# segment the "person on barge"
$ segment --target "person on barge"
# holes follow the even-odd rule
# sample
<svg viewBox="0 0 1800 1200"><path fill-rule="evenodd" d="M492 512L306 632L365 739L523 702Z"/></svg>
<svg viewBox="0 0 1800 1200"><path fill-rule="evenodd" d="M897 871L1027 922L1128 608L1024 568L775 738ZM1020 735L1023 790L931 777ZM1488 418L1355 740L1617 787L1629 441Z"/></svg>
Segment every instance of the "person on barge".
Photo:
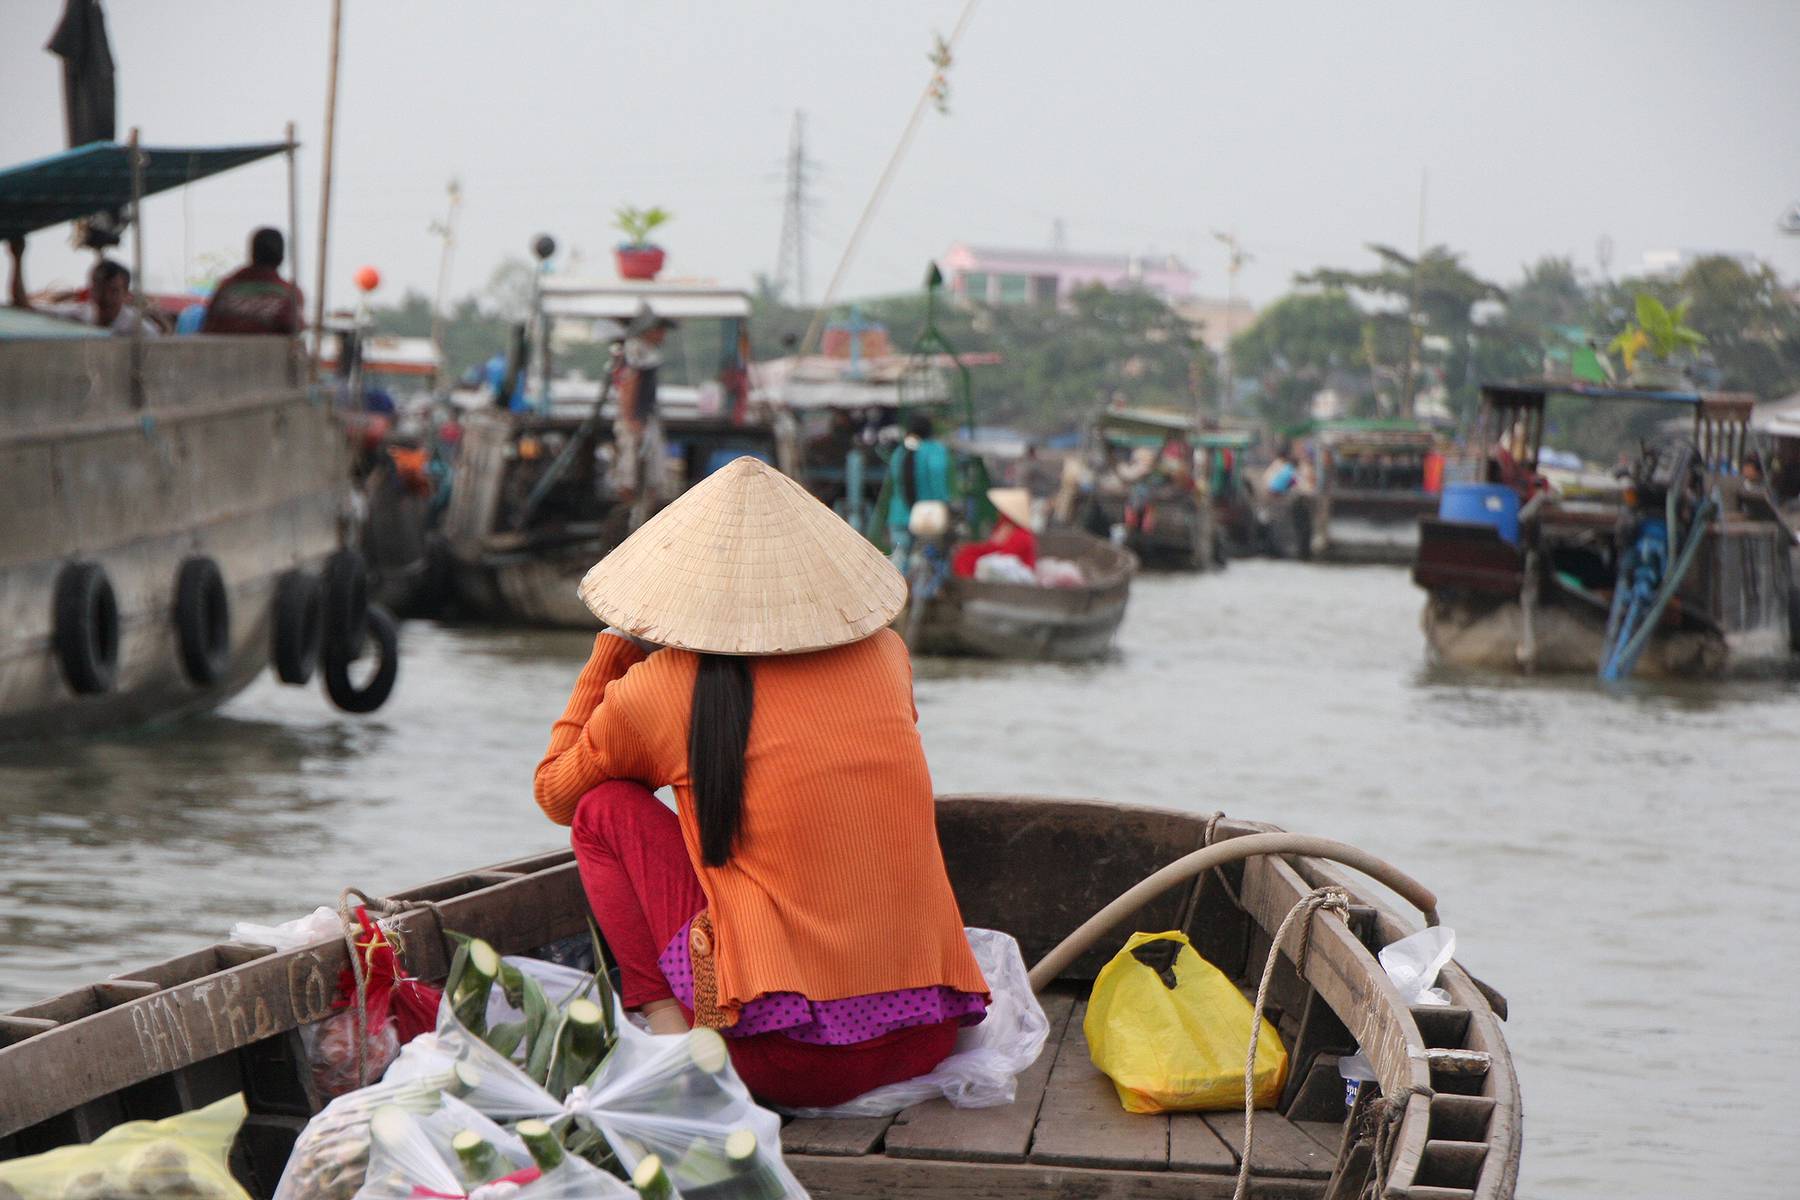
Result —
<svg viewBox="0 0 1800 1200"><path fill-rule="evenodd" d="M605 624L536 771L534 797L551 820L569 826L583 887L622 977L621 1001L666 1034L700 1023L723 1033L739 1074L760 1100L788 1106L826 1106L931 1070L952 1051L958 1028L982 1019L990 992L970 949L936 834L932 785L918 732L908 651L889 625L906 601L906 582L879 551L795 482L747 456L731 463L677 499L590 570L581 597ZM673 812L651 792L665 785L675 794Z"/></svg>

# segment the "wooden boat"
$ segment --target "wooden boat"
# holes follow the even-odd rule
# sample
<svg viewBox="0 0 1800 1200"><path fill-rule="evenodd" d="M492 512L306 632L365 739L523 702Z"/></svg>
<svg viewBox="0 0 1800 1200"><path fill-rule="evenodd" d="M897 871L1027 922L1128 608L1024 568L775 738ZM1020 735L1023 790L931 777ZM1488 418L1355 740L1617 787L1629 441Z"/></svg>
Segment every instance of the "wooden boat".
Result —
<svg viewBox="0 0 1800 1200"><path fill-rule="evenodd" d="M1278 1109L1257 1113L1250 1167L1252 1195L1343 1200L1362 1195L1383 1116L1385 1196L1443 1200L1501 1200L1513 1196L1521 1149L1520 1092L1500 1026L1505 1002L1453 962L1439 976L1450 1006L1408 1008L1376 962L1375 950L1410 931L1409 923L1331 861L1304 853L1260 854L1173 880L1128 921L1064 966L1040 989L1052 1036L1008 1107L960 1111L933 1100L889 1118L790 1121L782 1138L788 1163L815 1197L912 1196L1230 1197L1239 1160L1243 1112L1130 1115L1091 1064L1082 1033L1085 998L1095 973L1132 929L1189 928L1200 951L1253 995L1275 932L1296 903L1321 884L1344 889L1347 913L1314 912L1288 937L1269 982L1270 1011L1292 1063ZM319 1105L295 1027L326 1017L347 954L339 941L287 953L230 943L208 946L0 1016L0 1158L90 1139L123 1120L171 1115L243 1090L250 1112L233 1153L234 1167L255 1196L269 1196L299 1130ZM1156 809L1017 797L945 797L938 802L938 832L965 920L1015 935L1029 963L1048 954L1083 922L1157 868L1207 846L1201 865L1259 845L1237 840L1271 833L1273 826ZM444 929L482 936L511 954L584 933L586 904L571 854L563 849L440 880L387 897L397 914L383 921L414 975L439 979L448 967ZM1337 1060L1359 1046L1378 1077L1347 1112ZM1431 893L1346 846L1335 851L1429 909Z"/></svg>
<svg viewBox="0 0 1800 1200"><path fill-rule="evenodd" d="M1608 660L1614 601L1633 540L1646 517L1662 522L1666 502L1650 494L1634 509L1621 485L1606 494L1544 494L1528 502L1506 486L1490 486L1495 512L1424 520L1413 578L1428 595L1422 622L1432 658L1449 665L1501 670L1596 673ZM1793 660L1797 591L1794 576L1794 534L1774 506L1741 488L1740 463L1746 451L1752 402L1749 396L1646 392L1556 382L1485 386L1478 445L1491 447L1474 467L1484 479L1497 470L1501 455L1532 473L1540 453L1547 399L1565 393L1596 402L1645 401L1693 413L1689 489L1699 497L1716 494L1721 507L1708 519L1689 570L1672 584L1671 599L1648 634L1637 672L1650 677L1713 675L1726 671L1767 669ZM1505 514L1514 514L1518 533L1509 537Z"/></svg>
<svg viewBox="0 0 1800 1200"><path fill-rule="evenodd" d="M1111 537L1114 530L1124 530L1125 544L1146 568L1206 570L1226 563L1226 541L1212 497L1198 483L1196 443L1200 433L1191 415L1148 409L1106 409L1095 420L1088 433L1088 456L1094 485L1082 503L1077 520L1080 527L1099 538ZM1174 447L1182 460L1182 469L1166 477L1160 474L1163 453Z"/></svg>
<svg viewBox="0 0 1800 1200"><path fill-rule="evenodd" d="M1418 520L1435 513L1440 499L1428 479L1428 463L1434 452L1434 435L1424 426L1405 420L1344 420L1316 424L1311 431L1316 488L1306 520L1311 536L1310 557L1320 561L1410 565L1418 544Z"/></svg>
<svg viewBox="0 0 1800 1200"><path fill-rule="evenodd" d="M1039 536L1038 556L1068 559L1080 565L1086 582L1082 587L1058 588L948 577L928 600L901 614L896 623L918 653L1037 660L1076 661L1102 657L1110 650L1116 630L1123 619L1136 563L1132 554L1104 540L1074 531L1051 530Z"/></svg>
<svg viewBox="0 0 1800 1200"><path fill-rule="evenodd" d="M552 280L544 284L542 327L559 320L562 328L619 330L641 306L695 326L678 334L700 340L703 329L717 336L690 356L671 351L658 401L660 434L670 463L663 489L623 490L606 464L614 436L615 407L594 380L561 380L547 387L548 411L515 412L501 406L478 410L465 421L452 494L441 526L457 610L484 621L592 630L596 621L575 593L583 573L665 503L731 458L749 453L793 474L797 452L782 427L749 392L746 355L749 297L741 292L676 285L604 285ZM683 383L688 356L717 368L718 377Z"/></svg>
<svg viewBox="0 0 1800 1200"><path fill-rule="evenodd" d="M172 718L220 705L248 685L271 662L275 641L310 623L316 657L317 601L312 621L279 619L278 592L305 576L316 581L327 558L351 541L349 451L329 405L308 390L296 343L284 336L119 336L26 310L0 312L0 506L0 740L95 731ZM12 236L129 204L134 191L160 192L254 160L293 151L292 143L174 150L100 142L0 173L0 235Z"/></svg>

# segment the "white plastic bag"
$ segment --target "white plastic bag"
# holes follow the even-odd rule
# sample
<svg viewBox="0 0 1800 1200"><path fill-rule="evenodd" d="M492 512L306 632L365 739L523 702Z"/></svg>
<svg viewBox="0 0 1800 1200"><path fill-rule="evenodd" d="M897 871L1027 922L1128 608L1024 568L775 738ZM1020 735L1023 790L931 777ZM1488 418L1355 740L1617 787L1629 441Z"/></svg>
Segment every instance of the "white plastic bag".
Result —
<svg viewBox="0 0 1800 1200"><path fill-rule="evenodd" d="M977 581L1031 585L1037 585L1037 578L1030 567L1015 555L999 553L985 554L976 562L974 577Z"/></svg>
<svg viewBox="0 0 1800 1200"><path fill-rule="evenodd" d="M469 1200L604 1200L608 1197L631 1197L634 1193L622 1182L571 1154L552 1172L539 1173L522 1141L466 1104L448 1096L436 1112L411 1116L388 1130L389 1138L374 1138L367 1183L355 1200L409 1200L425 1192L451 1197L467 1196ZM509 1172L501 1179L469 1189L458 1169L452 1139L462 1130L474 1131L493 1148Z"/></svg>
<svg viewBox="0 0 1800 1200"><path fill-rule="evenodd" d="M1085 586L1085 576L1079 564L1071 560L1052 557L1045 557L1038 560L1034 569L1035 578L1040 587L1077 588Z"/></svg>
<svg viewBox="0 0 1800 1200"><path fill-rule="evenodd" d="M1455 935L1451 928L1435 925L1395 941L1379 950L1378 960L1405 1002L1410 1005L1444 1006L1450 1003L1448 992L1434 986L1441 970L1454 957Z"/></svg>
<svg viewBox="0 0 1800 1200"><path fill-rule="evenodd" d="M527 957L503 956L504 963L514 966L537 981L551 1005L557 1008L566 1007L568 1001L589 990L593 985L594 974L564 965ZM503 988L497 985L492 990L487 1012L487 1025L490 1030L501 1024L520 1020L524 1014L508 1002Z"/></svg>
<svg viewBox="0 0 1800 1200"><path fill-rule="evenodd" d="M1048 1037L1048 1021L1031 987L1018 945L1010 935L973 927L964 930L992 995L985 1019L960 1031L955 1052L926 1075L879 1088L831 1108L793 1110L798 1116L847 1117L884 1116L941 1096L958 1108L990 1107L1011 1103L1016 1094L1016 1077L1036 1061Z"/></svg>
<svg viewBox="0 0 1800 1200"><path fill-rule="evenodd" d="M439 1029L408 1044L389 1075L439 1077L456 1061L475 1067L479 1081L462 1099L497 1122L510 1123L531 1117L553 1121L569 1115L600 1132L629 1173L647 1154L658 1154L678 1192L726 1181L725 1142L738 1129L755 1133L758 1152L754 1170L769 1197L803 1198L807 1194L780 1159L780 1117L756 1104L731 1066L723 1038L706 1028L679 1035L653 1035L629 1023L615 996L613 1012L618 1038L589 1086L577 1086L560 1102L514 1064L457 1024L447 1001L440 1007Z"/></svg>
<svg viewBox="0 0 1800 1200"><path fill-rule="evenodd" d="M274 1194L274 1200L349 1200L363 1187L370 1154L369 1120L375 1109L391 1103L419 1113L434 1111L439 1105L441 1088L450 1082L444 1059L438 1058L434 1070L426 1070L383 1081L336 1098L310 1120L296 1142ZM422 1056L414 1062L423 1067Z"/></svg>
<svg viewBox="0 0 1800 1200"><path fill-rule="evenodd" d="M270 946L279 952L291 951L322 942L340 940L343 935L338 915L330 907L320 906L306 916L271 926L241 921L230 928L228 941Z"/></svg>

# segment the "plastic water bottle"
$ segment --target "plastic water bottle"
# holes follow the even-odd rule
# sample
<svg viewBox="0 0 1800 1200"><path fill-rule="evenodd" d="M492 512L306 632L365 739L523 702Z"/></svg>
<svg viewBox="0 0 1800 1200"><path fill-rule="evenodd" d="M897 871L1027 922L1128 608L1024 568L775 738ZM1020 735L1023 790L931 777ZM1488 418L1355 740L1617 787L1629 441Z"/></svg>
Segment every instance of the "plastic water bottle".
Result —
<svg viewBox="0 0 1800 1200"><path fill-rule="evenodd" d="M1338 1066L1339 1072L1345 1083L1345 1104L1348 1109L1353 1107L1362 1087L1366 1083L1375 1082L1378 1078L1371 1063L1360 1051L1356 1053L1339 1059Z"/></svg>

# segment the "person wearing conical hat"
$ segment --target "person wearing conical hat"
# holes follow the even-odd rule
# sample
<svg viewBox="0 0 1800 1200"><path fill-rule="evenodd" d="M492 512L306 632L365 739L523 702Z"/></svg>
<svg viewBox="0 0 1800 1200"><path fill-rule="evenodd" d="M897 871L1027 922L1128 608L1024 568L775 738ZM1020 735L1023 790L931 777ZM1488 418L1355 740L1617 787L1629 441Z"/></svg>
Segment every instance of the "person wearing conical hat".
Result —
<svg viewBox="0 0 1800 1200"><path fill-rule="evenodd" d="M1028 568L1035 567L1037 559L1035 534L1032 529L1030 493L1025 487L990 489L986 495L999 514L993 528L986 539L962 546L956 551L952 564L954 573L959 577L972 578L981 559L991 555L1011 555Z"/></svg>
<svg viewBox="0 0 1800 1200"><path fill-rule="evenodd" d="M584 891L622 975L621 1000L665 1033L704 1023L725 1035L738 1071L759 1099L788 1106L827 1106L932 1069L952 1050L958 1027L981 1020L990 992L968 944L937 839L931 782L916 724L910 663L903 641L887 627L906 601L906 582L876 548L789 478L747 456L730 463L667 506L587 573L579 594L605 625L535 774L534 796L550 819L569 826ZM673 812L651 792L665 785L675 793Z"/></svg>

